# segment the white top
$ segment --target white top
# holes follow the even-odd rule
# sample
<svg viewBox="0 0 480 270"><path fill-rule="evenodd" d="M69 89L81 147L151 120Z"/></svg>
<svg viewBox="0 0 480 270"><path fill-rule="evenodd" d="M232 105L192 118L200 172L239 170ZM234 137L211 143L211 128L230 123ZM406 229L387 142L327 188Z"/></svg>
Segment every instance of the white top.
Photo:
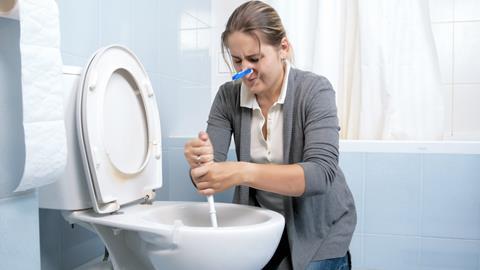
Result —
<svg viewBox="0 0 480 270"><path fill-rule="evenodd" d="M283 163L283 106L287 90L288 81L288 77L290 69L290 63L286 61L285 73L280 94L277 100L268 111L267 120L267 135L265 139L262 133L262 128L265 122L265 120L255 95L251 93L243 83L241 86L241 95L240 106L252 109L251 134L250 151L252 162L264 164L269 163L279 164ZM257 190L256 195L257 200L262 207L276 211L283 214L283 196L275 193Z"/></svg>

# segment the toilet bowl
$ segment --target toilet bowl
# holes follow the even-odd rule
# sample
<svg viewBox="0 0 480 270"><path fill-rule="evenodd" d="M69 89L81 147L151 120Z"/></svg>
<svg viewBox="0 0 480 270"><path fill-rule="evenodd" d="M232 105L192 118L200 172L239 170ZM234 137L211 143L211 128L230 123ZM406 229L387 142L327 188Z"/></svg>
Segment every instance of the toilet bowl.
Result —
<svg viewBox="0 0 480 270"><path fill-rule="evenodd" d="M65 173L60 180L39 190L39 203L41 208L60 209L66 220L86 227L97 233L109 251L111 263L114 269L229 269L250 270L261 269L271 258L280 240L284 225L284 216L269 210L236 204L216 203L218 228L211 228L208 203L155 201L155 190L162 187L162 153L160 123L156 98L148 76L140 62L131 51L121 46L113 45L98 50L83 69L75 67L65 67L64 83L65 93L65 119L68 153Z"/></svg>

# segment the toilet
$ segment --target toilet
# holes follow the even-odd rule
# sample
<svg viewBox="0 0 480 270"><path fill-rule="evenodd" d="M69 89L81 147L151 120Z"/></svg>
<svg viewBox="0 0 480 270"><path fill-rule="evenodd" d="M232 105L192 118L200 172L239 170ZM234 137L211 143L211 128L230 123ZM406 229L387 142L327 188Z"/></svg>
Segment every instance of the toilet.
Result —
<svg viewBox="0 0 480 270"><path fill-rule="evenodd" d="M39 203L41 208L59 209L68 222L83 226L97 233L109 251L109 263L106 267L116 269L156 269L177 270L206 269L211 270L220 269L259 270L270 260L280 240L284 226L284 217L274 211L248 206L224 203L215 203L219 227L213 228L210 223L208 203L155 201L155 190L162 188L162 150L159 114L154 91L145 69L134 54L126 48L118 45L111 45L98 50L84 68L64 66L63 82L65 91L64 104L68 154L64 176L56 182L39 189ZM191 181L188 179L178 179L175 181Z"/></svg>

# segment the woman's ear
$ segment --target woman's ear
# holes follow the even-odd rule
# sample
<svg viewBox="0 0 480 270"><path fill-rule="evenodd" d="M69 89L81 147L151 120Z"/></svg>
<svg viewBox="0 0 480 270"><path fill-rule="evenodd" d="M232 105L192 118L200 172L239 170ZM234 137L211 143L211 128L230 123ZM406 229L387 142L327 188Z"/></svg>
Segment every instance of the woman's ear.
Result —
<svg viewBox="0 0 480 270"><path fill-rule="evenodd" d="M290 44L287 38L288 37L283 37L280 43L280 56L282 60L285 60L289 54L290 46Z"/></svg>

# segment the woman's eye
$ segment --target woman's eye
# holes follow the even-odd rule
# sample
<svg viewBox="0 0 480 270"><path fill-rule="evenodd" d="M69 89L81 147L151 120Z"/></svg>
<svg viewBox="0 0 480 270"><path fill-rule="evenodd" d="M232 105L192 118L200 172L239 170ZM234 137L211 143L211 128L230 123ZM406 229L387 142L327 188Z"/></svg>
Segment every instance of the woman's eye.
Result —
<svg viewBox="0 0 480 270"><path fill-rule="evenodd" d="M250 61L254 63L258 62L259 59L257 58L251 58Z"/></svg>

